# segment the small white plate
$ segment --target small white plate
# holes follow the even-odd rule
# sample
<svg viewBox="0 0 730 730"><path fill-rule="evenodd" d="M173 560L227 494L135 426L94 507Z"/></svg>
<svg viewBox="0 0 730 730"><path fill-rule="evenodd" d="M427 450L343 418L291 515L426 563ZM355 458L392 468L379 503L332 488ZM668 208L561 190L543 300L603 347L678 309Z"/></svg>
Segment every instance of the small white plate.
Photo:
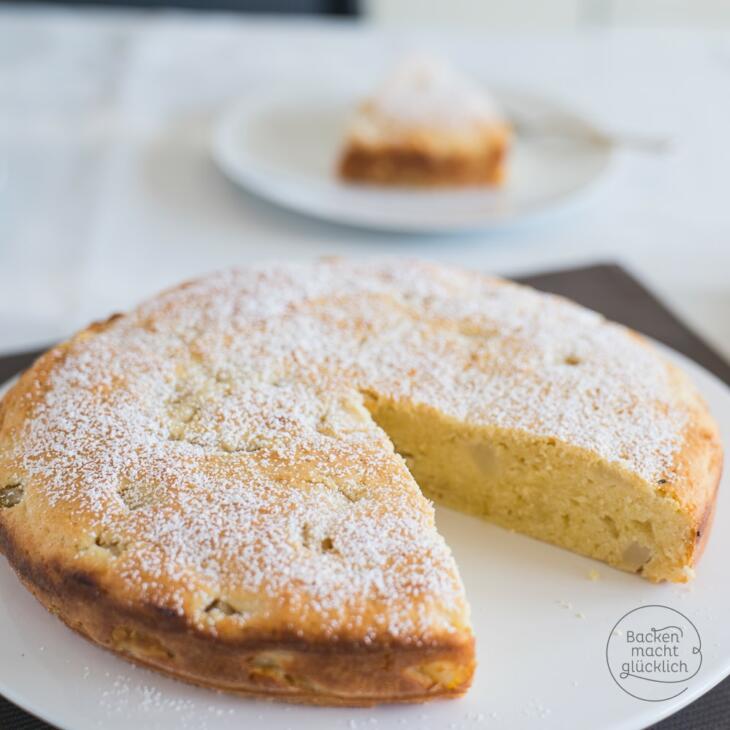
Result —
<svg viewBox="0 0 730 730"><path fill-rule="evenodd" d="M412 729L447 730L505 728L516 730L563 730L570 727L597 730L633 730L646 727L693 701L730 673L730 586L727 557L730 552L730 469L723 479L714 528L695 580L686 586L655 585L584 558L440 507L436 510L438 525L454 552L471 601L479 664L472 690L462 699L415 706L387 706L363 709L298 707L240 698L193 687L131 665L77 636L49 613L23 588L6 562L0 560L0 626L3 632L0 656L0 694L64 730L185 730L240 730L244 728L315 730L405 730ZM606 641L615 624L624 614L644 604L661 604L679 610L695 624L702 639L702 667L682 695L664 702L645 702L627 695L613 681L606 664ZM689 372L713 411L725 436L726 451L730 452L730 390L716 378L678 354L667 351L668 356ZM600 580L589 580L590 571L598 571Z"/></svg>
<svg viewBox="0 0 730 730"><path fill-rule="evenodd" d="M545 134L517 135L509 161L510 170L507 184L498 189L476 187L453 190L394 188L348 184L336 179L336 164L348 118L361 95L343 89L299 88L295 92L261 91L250 94L222 115L213 133L212 147L215 162L232 181L271 201L304 214L347 225L399 232L424 233L477 231L516 222L566 202L598 180L607 169L612 153L610 144L589 143L585 140L598 131L585 119L558 103L533 94L506 90L494 94L509 112L539 128L542 119L550 128L569 132L560 136Z"/></svg>

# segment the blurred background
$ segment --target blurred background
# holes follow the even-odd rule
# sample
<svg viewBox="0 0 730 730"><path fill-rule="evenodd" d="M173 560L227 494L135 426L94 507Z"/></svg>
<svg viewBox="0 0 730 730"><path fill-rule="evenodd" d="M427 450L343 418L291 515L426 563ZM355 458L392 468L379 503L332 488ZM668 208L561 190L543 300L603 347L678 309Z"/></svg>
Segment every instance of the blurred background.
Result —
<svg viewBox="0 0 730 730"><path fill-rule="evenodd" d="M578 26L631 25L644 27L691 26L717 27L730 25L730 5L724 0L598 0L546 0L542 2L531 0L452 0L445 2L437 0L125 0L78 0L72 5L190 8L204 10L227 10L247 12L308 13L360 16L366 20L385 25L436 25L440 27L479 26L494 28L570 28ZM59 0L56 4L70 4ZM26 0L26 4L35 4L30 0Z"/></svg>
<svg viewBox="0 0 730 730"><path fill-rule="evenodd" d="M383 25L432 25L440 27L539 28L565 29L579 26L630 25L642 27L692 26L718 27L730 25L730 5L724 0L586 0L547 0L540 2L529 0L454 0L445 3L440 0L117 0L77 0L73 4L55 0L56 4L143 7L167 7L266 13L313 13L356 16ZM38 4L30 0L25 0L26 5Z"/></svg>
<svg viewBox="0 0 730 730"><path fill-rule="evenodd" d="M730 116L730 4L725 0L315 0L131 0L121 3L103 1L67 3L0 3L0 353L46 344L183 278L261 258L305 258L325 254L426 256L507 275L606 261L624 264L719 350L730 356L730 216L727 192ZM210 163L211 126L229 104L260 85L296 90L302 83L335 78L363 86L374 83L388 66L410 47L431 49L497 84L537 90L596 120L602 128L672 139L672 149L659 156L618 148L610 173L584 202L534 223L460 236L434 234L424 237L385 234L326 223L291 213L235 187Z"/></svg>
<svg viewBox="0 0 730 730"><path fill-rule="evenodd" d="M544 2L492 0L453 0L447 3L436 0L363 0L360 6L365 16L376 22L390 24L409 24L416 19L441 26L479 26L499 28L568 29L578 27L630 25L640 27L697 26L717 27L730 24L730 4L722 0L603 0L548 0Z"/></svg>

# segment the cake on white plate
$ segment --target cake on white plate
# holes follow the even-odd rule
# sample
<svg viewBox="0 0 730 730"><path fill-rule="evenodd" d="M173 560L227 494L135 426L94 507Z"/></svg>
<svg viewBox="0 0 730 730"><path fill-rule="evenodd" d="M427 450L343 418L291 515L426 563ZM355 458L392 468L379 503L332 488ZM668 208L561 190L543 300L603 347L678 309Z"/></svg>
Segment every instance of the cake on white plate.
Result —
<svg viewBox="0 0 730 730"><path fill-rule="evenodd" d="M349 127L339 165L339 176L348 181L374 184L427 186L498 185L504 181L511 131L498 106L485 89L444 61L426 56L412 56L403 61L370 97L359 106Z"/></svg>
<svg viewBox="0 0 730 730"><path fill-rule="evenodd" d="M416 261L334 262L267 264L214 275L163 293L131 312L91 326L43 355L0 401L0 549L34 596L72 628L113 652L190 682L239 693L327 705L414 702L462 694L469 686L476 662L467 602L454 557L436 527L432 500L657 581L687 581L708 537L723 460L717 427L690 380L639 335L561 298L476 273Z"/></svg>

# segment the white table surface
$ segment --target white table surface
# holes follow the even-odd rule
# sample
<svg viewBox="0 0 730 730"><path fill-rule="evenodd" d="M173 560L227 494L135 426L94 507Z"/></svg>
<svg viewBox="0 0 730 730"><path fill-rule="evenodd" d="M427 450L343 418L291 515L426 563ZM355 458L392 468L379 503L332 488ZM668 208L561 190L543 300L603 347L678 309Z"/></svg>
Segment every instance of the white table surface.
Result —
<svg viewBox="0 0 730 730"><path fill-rule="evenodd" d="M72 11L4 6L0 11L0 352L58 339L88 322L129 306L166 285L209 270L263 258L305 258L320 255L419 255L505 274L616 260L637 275L724 354L730 356L730 38L729 32L597 30L556 34L395 32L351 24L174 13ZM327 225L278 209L231 186L209 162L208 141L211 122L225 105L256 85L294 86L312 79L373 79L406 49L447 52L460 65L500 84L536 89L566 101L613 129L672 137L676 145L671 153L653 157L622 150L605 182L582 201L558 213L518 227L478 235L417 238L372 233Z"/></svg>

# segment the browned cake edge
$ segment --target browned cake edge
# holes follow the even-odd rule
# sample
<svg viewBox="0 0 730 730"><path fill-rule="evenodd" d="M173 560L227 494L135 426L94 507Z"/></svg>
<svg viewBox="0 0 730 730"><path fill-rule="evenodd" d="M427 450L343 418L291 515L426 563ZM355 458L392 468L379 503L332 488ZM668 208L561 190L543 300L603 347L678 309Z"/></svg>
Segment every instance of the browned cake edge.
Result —
<svg viewBox="0 0 730 730"><path fill-rule="evenodd" d="M77 633L124 658L193 684L239 694L316 705L366 706L382 703L415 703L463 695L470 686L475 666L473 636L469 635L422 646L393 641L389 645L341 640L324 643L307 642L284 632L279 636L250 633L244 638L212 637L187 624L185 618L154 604L123 605L108 594L94 575L86 571L70 572L50 561L37 560L17 544L8 530L0 524L0 548L23 583L44 606ZM458 684L439 682L439 668L447 663L450 672L455 667L461 668Z"/></svg>
<svg viewBox="0 0 730 730"><path fill-rule="evenodd" d="M685 582L692 577L692 570L697 564L705 549L714 518L719 487L723 471L724 451L719 428L702 396L697 390L688 374L665 358L677 396L683 402L688 414L688 420L682 432L682 444L674 456L673 475L659 480L655 487L658 495L671 499L678 511L685 517L687 526L687 538L684 544L684 558L681 564L682 572L669 575L644 576L657 583L667 579L677 582ZM652 343L637 333L628 330L636 340L649 347L653 347Z"/></svg>
<svg viewBox="0 0 730 730"><path fill-rule="evenodd" d="M458 152L435 155L426 150L408 146L390 146L372 147L350 142L345 149L339 161L338 174L342 179L353 182L387 185L444 186L486 185L495 186L503 182L506 175L506 159L508 148L507 135L496 137L490 145L476 153Z"/></svg>
<svg viewBox="0 0 730 730"><path fill-rule="evenodd" d="M685 444L678 455L676 467L679 475L683 476L684 492L678 491L674 485L661 485L659 490L672 496L682 511L689 514L694 533L694 539L689 541L687 556L687 565L692 569L696 566L705 550L712 527L716 510L717 498L724 467L724 452L719 429L703 400L697 395L693 411L694 418L691 426L684 431Z"/></svg>

